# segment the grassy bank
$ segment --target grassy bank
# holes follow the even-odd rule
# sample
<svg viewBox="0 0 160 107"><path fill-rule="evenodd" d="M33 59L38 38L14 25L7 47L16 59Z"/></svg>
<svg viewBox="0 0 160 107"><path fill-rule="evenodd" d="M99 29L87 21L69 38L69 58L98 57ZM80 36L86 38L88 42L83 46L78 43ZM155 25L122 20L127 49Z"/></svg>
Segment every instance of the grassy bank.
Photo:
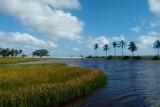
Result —
<svg viewBox="0 0 160 107"><path fill-rule="evenodd" d="M63 64L44 64L42 65L20 65L16 66L0 67L0 106L3 107L38 107L51 106L62 104L80 96L85 96L92 92L94 89L99 87L105 84L106 80L106 76L101 72L94 69L89 69L74 67L70 67Z"/></svg>
<svg viewBox="0 0 160 107"><path fill-rule="evenodd" d="M38 58L0 58L0 64L14 64L19 62L23 62L36 61L44 60L46 59Z"/></svg>

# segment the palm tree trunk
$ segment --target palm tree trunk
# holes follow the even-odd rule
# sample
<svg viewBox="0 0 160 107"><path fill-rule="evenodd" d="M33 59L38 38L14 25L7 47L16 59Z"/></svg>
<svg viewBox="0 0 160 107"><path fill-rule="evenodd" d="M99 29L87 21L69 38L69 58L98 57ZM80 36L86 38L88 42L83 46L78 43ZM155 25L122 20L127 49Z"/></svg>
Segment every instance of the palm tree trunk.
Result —
<svg viewBox="0 0 160 107"><path fill-rule="evenodd" d="M122 57L123 55L123 47L122 49Z"/></svg>
<svg viewBox="0 0 160 107"><path fill-rule="evenodd" d="M160 48L158 48L158 58L159 56L159 50Z"/></svg>
<svg viewBox="0 0 160 107"><path fill-rule="evenodd" d="M107 50L106 52L106 58L108 55Z"/></svg>
<svg viewBox="0 0 160 107"><path fill-rule="evenodd" d="M114 48L114 56L116 56L116 48Z"/></svg>
<svg viewBox="0 0 160 107"><path fill-rule="evenodd" d="M95 51L95 55L97 58L97 48Z"/></svg>

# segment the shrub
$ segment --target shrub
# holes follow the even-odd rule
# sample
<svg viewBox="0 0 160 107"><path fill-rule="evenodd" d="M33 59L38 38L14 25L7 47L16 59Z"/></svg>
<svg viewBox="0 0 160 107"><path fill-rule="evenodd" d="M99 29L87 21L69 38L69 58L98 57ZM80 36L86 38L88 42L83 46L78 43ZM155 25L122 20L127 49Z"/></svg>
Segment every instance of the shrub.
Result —
<svg viewBox="0 0 160 107"><path fill-rule="evenodd" d="M130 56L123 56L122 60L123 59L124 60L130 59Z"/></svg>
<svg viewBox="0 0 160 107"><path fill-rule="evenodd" d="M112 59L112 56L110 55L106 58L108 59Z"/></svg>
<svg viewBox="0 0 160 107"><path fill-rule="evenodd" d="M132 59L140 60L141 58L141 56L133 56Z"/></svg>
<svg viewBox="0 0 160 107"><path fill-rule="evenodd" d="M159 60L160 59L159 56L156 56L151 59L155 60Z"/></svg>

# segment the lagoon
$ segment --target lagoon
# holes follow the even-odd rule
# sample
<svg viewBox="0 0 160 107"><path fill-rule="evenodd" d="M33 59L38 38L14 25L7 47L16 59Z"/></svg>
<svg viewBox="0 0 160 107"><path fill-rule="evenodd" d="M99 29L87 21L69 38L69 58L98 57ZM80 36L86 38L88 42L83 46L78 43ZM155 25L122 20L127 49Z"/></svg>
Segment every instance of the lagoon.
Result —
<svg viewBox="0 0 160 107"><path fill-rule="evenodd" d="M105 86L105 87L101 88L96 91L95 91L89 96L88 97L73 101L73 102L65 106L68 107L160 107L160 64L158 61L144 60L137 60L139 61L133 60L126 60L128 61L122 60L96 60L68 59L50 59L52 60L44 61L33 62L19 63L22 64L35 64L40 63L38 64L45 63L65 63L69 65L90 68L96 68L101 70L107 74L108 76L108 82Z"/></svg>

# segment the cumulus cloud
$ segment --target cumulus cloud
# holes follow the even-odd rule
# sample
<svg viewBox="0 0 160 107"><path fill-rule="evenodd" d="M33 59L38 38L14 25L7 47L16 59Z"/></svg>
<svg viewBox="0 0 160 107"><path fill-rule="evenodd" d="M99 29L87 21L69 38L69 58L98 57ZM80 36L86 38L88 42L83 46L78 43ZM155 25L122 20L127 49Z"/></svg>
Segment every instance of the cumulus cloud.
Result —
<svg viewBox="0 0 160 107"><path fill-rule="evenodd" d="M152 13L156 16L155 19L150 22L150 26L153 27L159 26L160 24L160 0L148 0L149 4L149 8Z"/></svg>
<svg viewBox="0 0 160 107"><path fill-rule="evenodd" d="M140 33L141 28L138 26L131 28L131 32L132 31L136 33Z"/></svg>
<svg viewBox="0 0 160 107"><path fill-rule="evenodd" d="M124 36L122 35L118 36L109 37L105 36L100 36L96 38L91 37L86 40L88 41L84 42L88 45L86 46L92 49L95 43L96 45L96 43L99 44L100 49L101 48L106 44L112 45L110 44L112 44L112 42L116 41L114 42L118 42L122 40L126 40Z"/></svg>
<svg viewBox="0 0 160 107"><path fill-rule="evenodd" d="M159 16L160 16L160 1L158 0L149 0L150 11Z"/></svg>
<svg viewBox="0 0 160 107"><path fill-rule="evenodd" d="M62 38L72 40L78 40L81 38L80 33L82 32L83 28L83 22L79 20L76 16L74 16L70 13L63 10L64 8L71 9L75 9L79 8L80 4L78 0L11 0L1 0L0 3L0 11L8 14L18 19L26 26L33 29L54 40L57 39Z"/></svg>
<svg viewBox="0 0 160 107"><path fill-rule="evenodd" d="M6 45L6 41L7 42L14 44L18 44L24 46L28 45L29 47L30 45L42 48L56 48L57 46L57 45L50 41L46 41L41 39L36 38L26 33L21 33L17 32L15 33L11 33L1 32L0 30L0 39L1 43L5 44L4 45L2 45L6 47L5 43Z"/></svg>
<svg viewBox="0 0 160 107"><path fill-rule="evenodd" d="M153 47L153 44L155 40L160 39L160 33L159 33L152 31L153 32L149 32L149 33L145 35L141 35L137 40L138 41L136 41L139 48L142 49L150 49L148 48Z"/></svg>

